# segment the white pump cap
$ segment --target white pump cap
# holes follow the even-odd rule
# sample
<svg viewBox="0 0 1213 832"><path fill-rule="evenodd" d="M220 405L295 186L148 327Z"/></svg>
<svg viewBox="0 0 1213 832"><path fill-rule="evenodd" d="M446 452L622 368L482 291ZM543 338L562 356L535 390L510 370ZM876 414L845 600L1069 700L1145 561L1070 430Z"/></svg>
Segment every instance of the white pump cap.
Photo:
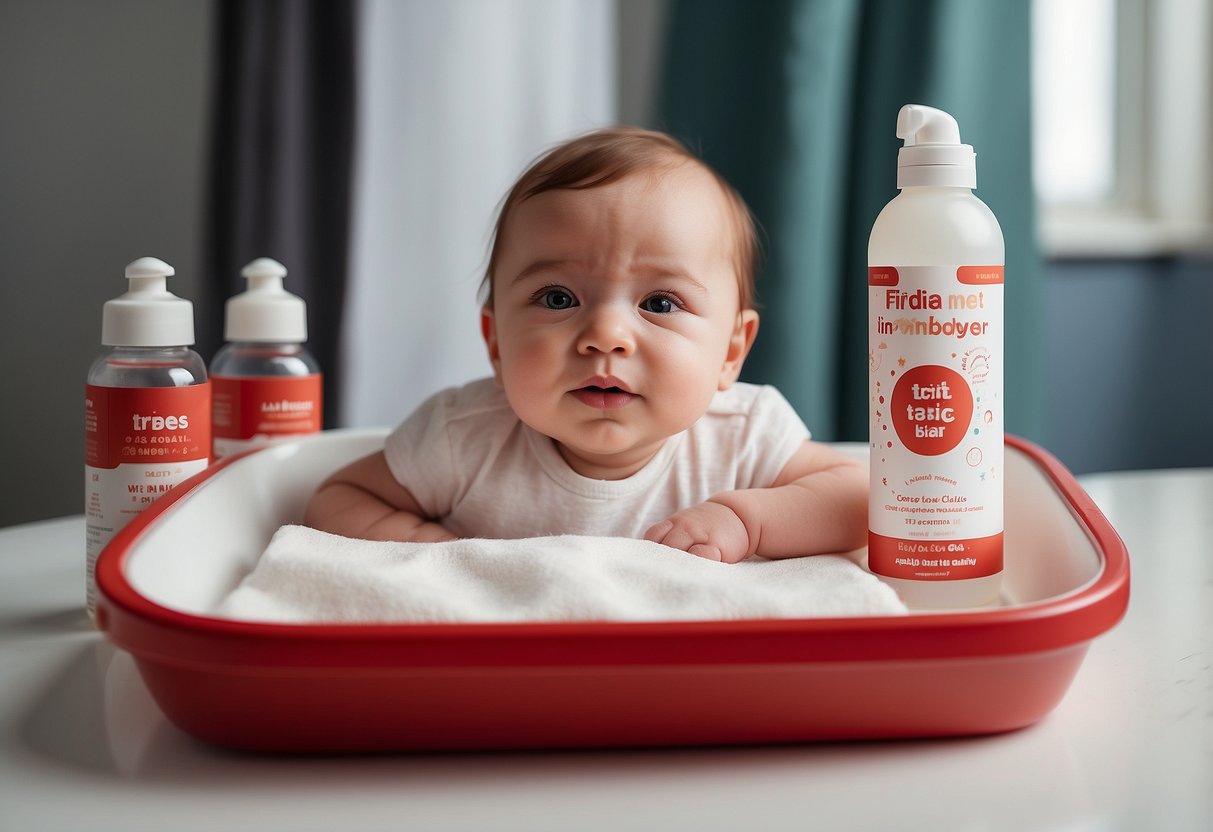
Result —
<svg viewBox="0 0 1213 832"><path fill-rule="evenodd" d="M167 292L166 278L176 273L174 268L160 259L145 256L126 266L125 275L128 281L128 292L104 304L101 343L106 346L159 347L192 345L195 341L192 303Z"/></svg>
<svg viewBox="0 0 1213 832"><path fill-rule="evenodd" d="M248 289L228 300L225 306L225 339L229 341L290 343L301 343L307 340L306 317L306 306L303 299L284 290L282 282L288 271L280 262L270 258L258 258L246 265L241 272L248 280Z"/></svg>
<svg viewBox="0 0 1213 832"><path fill-rule="evenodd" d="M905 142L898 155L897 185L899 189L910 186L961 187L972 189L976 187L976 173L975 154L971 145L961 144L959 127L954 117L943 111L923 105L910 104L902 107L897 116L896 135Z"/></svg>

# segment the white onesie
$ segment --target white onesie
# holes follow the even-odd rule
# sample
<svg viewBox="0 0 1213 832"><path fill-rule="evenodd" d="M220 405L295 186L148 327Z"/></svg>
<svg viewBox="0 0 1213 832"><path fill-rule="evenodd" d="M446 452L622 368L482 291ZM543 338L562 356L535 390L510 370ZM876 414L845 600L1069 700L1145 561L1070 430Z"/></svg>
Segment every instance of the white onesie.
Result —
<svg viewBox="0 0 1213 832"><path fill-rule="evenodd" d="M553 440L524 425L513 413L500 387L488 378L436 393L389 435L384 446L387 463L394 476L411 493L427 517L439 520L449 531L460 536L503 539L568 534L640 538L651 525L723 491L769 486L810 433L795 411L774 387L738 383L716 394L706 414L686 431L670 438L643 469L623 480L596 480L579 475L563 460Z"/></svg>

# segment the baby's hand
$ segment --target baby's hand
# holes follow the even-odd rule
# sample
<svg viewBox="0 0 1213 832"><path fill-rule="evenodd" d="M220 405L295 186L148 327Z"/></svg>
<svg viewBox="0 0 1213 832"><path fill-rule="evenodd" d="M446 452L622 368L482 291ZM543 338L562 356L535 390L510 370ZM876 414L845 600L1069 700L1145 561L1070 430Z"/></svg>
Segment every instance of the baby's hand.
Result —
<svg viewBox="0 0 1213 832"><path fill-rule="evenodd" d="M730 508L722 504L708 501L681 511L667 519L656 524L646 531L644 539L686 551L697 556L726 563L736 563L749 555L750 543L747 529L738 515Z"/></svg>

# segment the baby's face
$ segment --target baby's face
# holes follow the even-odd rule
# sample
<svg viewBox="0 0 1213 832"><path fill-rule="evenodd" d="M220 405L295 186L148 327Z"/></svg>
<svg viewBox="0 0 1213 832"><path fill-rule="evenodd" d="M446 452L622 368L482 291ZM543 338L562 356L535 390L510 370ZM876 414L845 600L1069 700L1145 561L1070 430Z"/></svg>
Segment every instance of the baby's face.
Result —
<svg viewBox="0 0 1213 832"><path fill-rule="evenodd" d="M484 314L483 327L495 373L514 411L525 424L554 439L571 468L586 476L610 480L631 475L652 458L665 439L689 427L705 412L715 392L734 382L757 328L757 313L739 309L739 290L732 257L732 235L723 195L710 175L691 163L669 171L636 174L599 189L547 191L517 205L506 222L494 283L494 306Z"/></svg>

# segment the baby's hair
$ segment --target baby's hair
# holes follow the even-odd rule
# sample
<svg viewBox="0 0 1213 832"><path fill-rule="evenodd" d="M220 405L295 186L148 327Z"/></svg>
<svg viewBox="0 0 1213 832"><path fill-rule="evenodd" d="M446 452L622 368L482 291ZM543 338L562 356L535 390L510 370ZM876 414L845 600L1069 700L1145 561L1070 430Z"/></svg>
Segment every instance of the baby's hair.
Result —
<svg viewBox="0 0 1213 832"><path fill-rule="evenodd" d="M504 227L513 209L525 200L547 191L562 189L590 189L608 185L634 173L664 168L671 169L688 162L698 165L713 177L724 195L733 232L733 258L738 280L741 310L750 309L756 306L754 282L760 250L756 224L748 207L740 195L724 178L675 139L664 133L632 127L612 127L595 130L563 143L538 158L516 182L503 201L494 230L489 259L481 289L485 307L491 306L493 299L493 275L498 263Z"/></svg>

